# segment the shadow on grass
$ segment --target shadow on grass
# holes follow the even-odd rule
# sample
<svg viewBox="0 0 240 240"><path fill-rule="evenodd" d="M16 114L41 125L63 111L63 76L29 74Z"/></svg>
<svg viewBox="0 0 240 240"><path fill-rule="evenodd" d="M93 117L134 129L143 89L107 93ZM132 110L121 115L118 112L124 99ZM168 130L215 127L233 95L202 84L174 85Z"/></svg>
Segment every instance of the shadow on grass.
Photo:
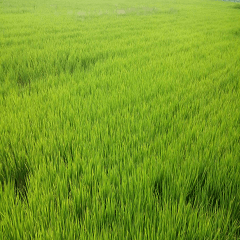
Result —
<svg viewBox="0 0 240 240"><path fill-rule="evenodd" d="M238 226L236 233L239 238L240 234L240 194L236 195L235 191L238 187L239 183L233 182L230 186L229 184L231 181L225 176L220 176L219 180L215 182L211 181L214 179L208 179L208 169L203 165L201 165L197 173L195 178L193 177L189 184L187 193L185 199L186 204L191 204L194 208L198 208L202 206L207 210L214 211L222 209L226 212L226 219L229 215L229 220L228 225L232 227L233 226Z"/></svg>
<svg viewBox="0 0 240 240"><path fill-rule="evenodd" d="M179 191L176 189L176 185L171 176L162 170L158 175L155 180L153 184L153 193L155 197L160 205L161 206L163 206L163 203L169 200L174 201L179 201L180 197Z"/></svg>
<svg viewBox="0 0 240 240"><path fill-rule="evenodd" d="M28 189L27 188L27 183L30 172L31 172L30 167L25 161L21 160L12 159L4 158L6 159L2 159L2 163L0 171L0 180L2 187L3 192L4 190L4 185L10 183L8 182L12 182L14 183L15 197L19 197L21 201L26 202L28 202L27 193Z"/></svg>
<svg viewBox="0 0 240 240"><path fill-rule="evenodd" d="M239 9L240 11L240 4L237 4L232 7L235 9Z"/></svg>
<svg viewBox="0 0 240 240"><path fill-rule="evenodd" d="M27 164L22 162L17 166L16 167L14 173L14 177L15 185L14 183L15 189L15 194L18 195L21 200L24 201L28 202L27 193L28 189L27 188L27 182L30 171L30 170Z"/></svg>
<svg viewBox="0 0 240 240"><path fill-rule="evenodd" d="M9 79L12 82L17 85L20 90L29 90L29 94L32 91L31 84L39 80L44 79L50 76L54 76L58 77L62 74L64 74L72 76L76 71L85 72L92 68L98 61L102 61L110 56L107 52L102 52L92 55L86 53L81 56L80 54L70 52L66 50L67 51L58 52L54 53L53 52L54 56L48 59L48 56L26 56L11 62L8 59L0 64L0 81L5 81L5 79Z"/></svg>
<svg viewBox="0 0 240 240"><path fill-rule="evenodd" d="M207 177L207 173L206 169L202 166L201 166L198 172L196 177L190 180L189 189L186 196L186 203L190 203L194 205L196 204L196 196L198 193L204 186L206 182Z"/></svg>
<svg viewBox="0 0 240 240"><path fill-rule="evenodd" d="M238 30L233 31L233 33L236 37L240 37L240 29L236 29Z"/></svg>

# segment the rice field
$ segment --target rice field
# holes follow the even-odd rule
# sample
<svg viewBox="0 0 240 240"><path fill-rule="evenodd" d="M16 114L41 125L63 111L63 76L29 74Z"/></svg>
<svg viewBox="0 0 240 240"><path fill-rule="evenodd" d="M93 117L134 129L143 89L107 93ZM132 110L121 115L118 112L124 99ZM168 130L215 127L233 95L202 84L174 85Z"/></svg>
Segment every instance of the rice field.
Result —
<svg viewBox="0 0 240 240"><path fill-rule="evenodd" d="M240 22L240 3L206 0L134 0L130 1L90 0L52 0L48 1L14 0L0 0L0 223L0 239L136 239L190 240L199 239L240 239Z"/></svg>

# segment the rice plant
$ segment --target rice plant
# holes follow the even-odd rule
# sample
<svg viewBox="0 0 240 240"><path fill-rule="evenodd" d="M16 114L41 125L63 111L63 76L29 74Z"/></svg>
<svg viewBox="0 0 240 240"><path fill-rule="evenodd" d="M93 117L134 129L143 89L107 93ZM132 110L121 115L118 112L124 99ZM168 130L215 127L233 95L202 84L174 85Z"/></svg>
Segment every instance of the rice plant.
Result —
<svg viewBox="0 0 240 240"><path fill-rule="evenodd" d="M2 0L0 4L0 208L0 239L192 239L240 239L240 109L240 78L240 17L238 3L209 0L127 1L58 1Z"/></svg>

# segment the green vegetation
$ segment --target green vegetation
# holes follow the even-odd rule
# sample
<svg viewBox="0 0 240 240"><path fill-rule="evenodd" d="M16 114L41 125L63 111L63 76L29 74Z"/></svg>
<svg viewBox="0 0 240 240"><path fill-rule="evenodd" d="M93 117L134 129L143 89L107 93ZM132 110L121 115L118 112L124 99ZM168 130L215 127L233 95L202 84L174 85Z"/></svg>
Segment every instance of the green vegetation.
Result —
<svg viewBox="0 0 240 240"><path fill-rule="evenodd" d="M120 0L116 3L111 1L44 0L40 1L20 0L0 0L0 202L0 239L173 239L240 239L240 36L240 4L209 0L130 1Z"/></svg>

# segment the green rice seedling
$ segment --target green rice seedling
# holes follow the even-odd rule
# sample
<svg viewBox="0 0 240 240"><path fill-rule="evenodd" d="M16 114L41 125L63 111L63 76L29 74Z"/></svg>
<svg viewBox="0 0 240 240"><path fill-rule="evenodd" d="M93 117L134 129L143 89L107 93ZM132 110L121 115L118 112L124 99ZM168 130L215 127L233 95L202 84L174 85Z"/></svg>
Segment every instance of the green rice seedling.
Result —
<svg viewBox="0 0 240 240"><path fill-rule="evenodd" d="M0 2L0 184L0 239L222 239L239 239L239 201L239 152L239 125L240 121L239 102L239 13L236 3L216 1L151 1L147 3L139 0L129 2L122 0L117 4L110 1L42 1L38 3L26 0Z"/></svg>

